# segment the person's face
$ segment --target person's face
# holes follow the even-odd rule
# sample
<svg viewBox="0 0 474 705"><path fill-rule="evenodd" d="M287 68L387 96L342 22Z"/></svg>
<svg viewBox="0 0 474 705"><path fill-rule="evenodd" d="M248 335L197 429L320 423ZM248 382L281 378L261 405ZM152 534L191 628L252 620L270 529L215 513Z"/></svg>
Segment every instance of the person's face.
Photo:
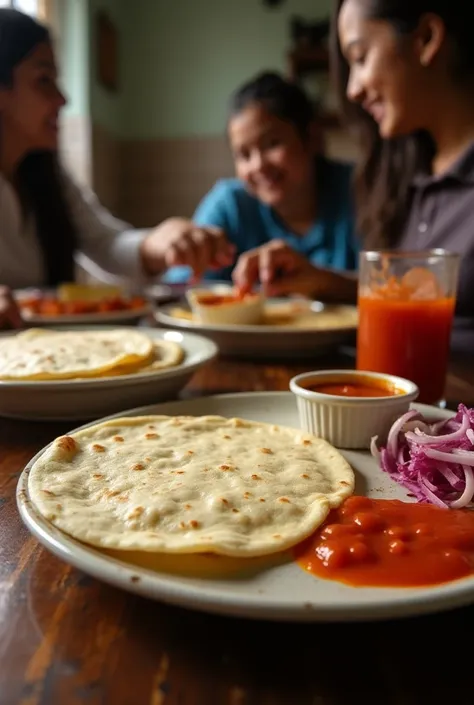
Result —
<svg viewBox="0 0 474 705"><path fill-rule="evenodd" d="M310 138L305 141L293 125L269 113L262 105L252 104L230 119L228 131L237 177L242 180L248 190L262 202L274 208L284 205L313 177L313 159L314 155Z"/></svg>
<svg viewBox="0 0 474 705"><path fill-rule="evenodd" d="M46 42L39 45L15 68L11 87L0 87L0 119L2 131L2 138L24 150L56 150L58 145L58 120L60 111L66 101L57 84L57 71L51 46Z"/></svg>
<svg viewBox="0 0 474 705"><path fill-rule="evenodd" d="M368 18L364 11L364 3L359 0L344 0L338 19L338 32L341 49L349 65L350 73L347 89L348 100L360 103L378 124L380 134L384 139L412 133L420 129L428 129L433 116L430 114L436 83L433 79L433 66L440 53L444 38L444 28L440 19L433 16L426 16L415 32L400 37L389 22Z"/></svg>

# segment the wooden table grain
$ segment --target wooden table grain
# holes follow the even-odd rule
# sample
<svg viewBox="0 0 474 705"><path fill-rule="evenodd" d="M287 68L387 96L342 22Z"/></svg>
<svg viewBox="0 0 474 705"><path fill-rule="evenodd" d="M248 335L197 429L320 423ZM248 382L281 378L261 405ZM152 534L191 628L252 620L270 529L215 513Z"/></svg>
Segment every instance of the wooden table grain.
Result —
<svg viewBox="0 0 474 705"><path fill-rule="evenodd" d="M0 705L304 705L470 705L474 702L470 641L474 620L474 607L434 616L401 621L366 624L312 625L276 624L213 616L156 603L108 586L76 570L42 549L21 524L15 502L15 488L20 472L28 460L49 441L70 429L70 424L0 421ZM353 359L348 356L319 360L316 365L289 365L220 359L198 372L185 391L184 396L243 391L287 390L291 375L316 367L353 366ZM474 367L469 358L452 359L447 384L448 406L455 407L460 400L474 407Z"/></svg>

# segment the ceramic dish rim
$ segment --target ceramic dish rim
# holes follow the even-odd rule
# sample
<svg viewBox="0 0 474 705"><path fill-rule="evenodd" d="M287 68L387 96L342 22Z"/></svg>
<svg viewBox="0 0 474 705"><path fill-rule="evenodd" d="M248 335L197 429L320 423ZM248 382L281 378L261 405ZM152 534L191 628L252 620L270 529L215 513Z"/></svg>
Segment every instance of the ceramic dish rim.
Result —
<svg viewBox="0 0 474 705"><path fill-rule="evenodd" d="M125 386L143 383L153 382L158 379L168 379L181 374L189 372L200 366L209 362L217 357L219 353L219 348L215 342L197 333L185 331L177 331L172 329L151 327L144 329L151 332L151 336L164 340L166 335L180 335L193 338L190 342L194 342L202 347L200 353L204 359L191 362L185 360L173 367L146 372L99 378L83 378L52 380L0 380L0 394L3 390L26 389L37 389L45 392L51 389L70 388L90 389L95 388L106 388L112 386ZM68 330L91 330L91 326L63 326ZM104 325L96 325L96 330L116 330L115 326ZM0 332L0 339L15 336L15 331ZM121 330L128 330L141 331L145 328L128 327L123 326ZM57 330L60 326L55 326L53 330Z"/></svg>
<svg viewBox="0 0 474 705"><path fill-rule="evenodd" d="M390 374L360 370L328 369L326 370L317 370L299 374L290 379L289 388L293 394L315 404L333 405L338 406L342 405L347 406L389 406L408 401L413 402L419 395L419 387L409 379ZM408 391L392 396L356 397L358 396L345 397L309 390L299 383L306 379L319 378L323 381L325 376L330 377L335 375L343 377L346 375L356 377L374 378L380 380L384 380L397 386L408 388Z"/></svg>
<svg viewBox="0 0 474 705"><path fill-rule="evenodd" d="M153 313L154 318L162 325L175 325L180 328L187 328L191 330L198 330L218 333L263 334L261 335L280 334L287 335L291 334L295 335L308 334L312 335L341 334L355 332L357 329L357 322L352 325L347 325L342 327L332 328L297 327L273 325L251 324L212 324L174 317L169 313L169 309L173 308L177 308L176 304L167 304L157 308ZM333 307L349 308L357 312L357 306L348 304L334 304ZM310 304L320 304L321 302L311 300Z"/></svg>

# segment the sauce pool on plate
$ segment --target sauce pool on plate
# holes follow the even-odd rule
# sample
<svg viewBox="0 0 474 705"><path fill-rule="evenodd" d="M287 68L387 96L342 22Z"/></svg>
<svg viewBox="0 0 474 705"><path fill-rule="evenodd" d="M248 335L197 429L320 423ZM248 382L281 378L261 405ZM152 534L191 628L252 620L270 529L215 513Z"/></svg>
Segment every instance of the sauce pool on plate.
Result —
<svg viewBox="0 0 474 705"><path fill-rule="evenodd" d="M324 525L313 535L294 549L294 558L303 569L319 577L340 581L352 586L397 587L418 587L438 585L474 574L474 512L467 510L446 510L427 504L407 503L396 500L371 499L364 497L353 496L346 500L340 508L332 511Z"/></svg>

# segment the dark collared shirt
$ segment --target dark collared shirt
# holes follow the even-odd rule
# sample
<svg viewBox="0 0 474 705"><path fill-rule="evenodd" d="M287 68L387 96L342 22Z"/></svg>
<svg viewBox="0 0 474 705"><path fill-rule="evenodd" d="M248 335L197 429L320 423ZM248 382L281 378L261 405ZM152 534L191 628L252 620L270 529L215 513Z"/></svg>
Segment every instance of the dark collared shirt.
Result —
<svg viewBox="0 0 474 705"><path fill-rule="evenodd" d="M410 196L411 204L410 213L406 228L398 247L404 250L420 250L441 248L462 254L459 279L456 313L452 343L453 348L474 353L474 141L470 146L451 168L441 175L419 175L414 182Z"/></svg>
<svg viewBox="0 0 474 705"><path fill-rule="evenodd" d="M457 315L474 319L474 142L453 166L443 174L435 176L429 175L416 177L412 189L410 214L405 231L398 249L409 250L420 250L436 248L442 248L462 254L457 305Z"/></svg>

